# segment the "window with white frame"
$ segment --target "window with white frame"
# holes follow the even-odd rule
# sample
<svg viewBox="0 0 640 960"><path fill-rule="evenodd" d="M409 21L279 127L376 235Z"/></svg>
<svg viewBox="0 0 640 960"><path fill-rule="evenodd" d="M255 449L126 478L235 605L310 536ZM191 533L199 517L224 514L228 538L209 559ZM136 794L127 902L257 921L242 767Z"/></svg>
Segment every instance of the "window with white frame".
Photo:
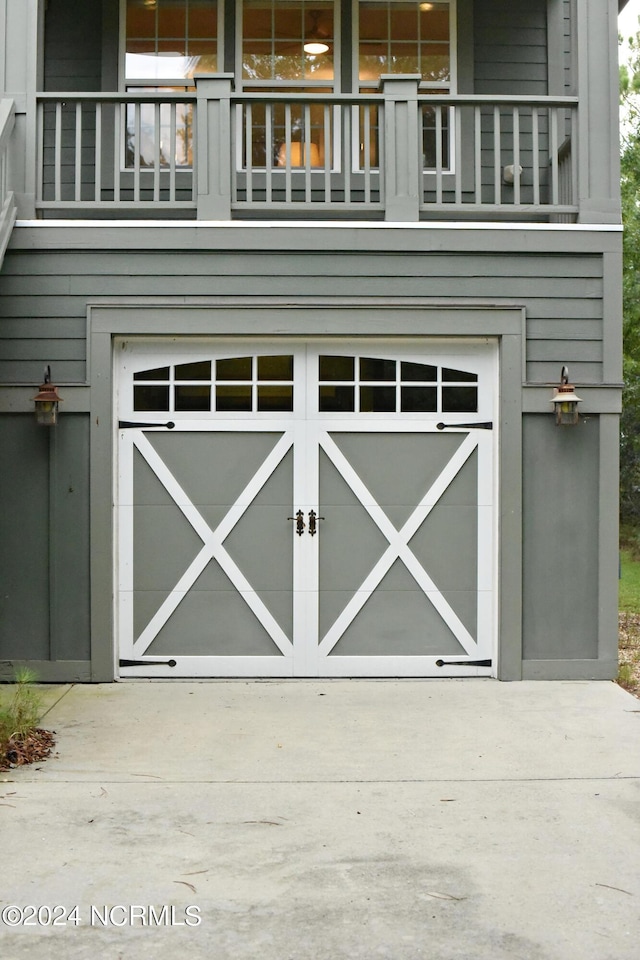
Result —
<svg viewBox="0 0 640 960"><path fill-rule="evenodd" d="M126 0L124 72L126 84L141 82L166 85L168 81L183 81L189 86L196 72L212 73L218 71L218 14L216 0Z"/></svg>
<svg viewBox="0 0 640 960"><path fill-rule="evenodd" d="M240 167L321 168L339 163L341 129L340 110L327 107L322 95L340 92L341 59L349 55L353 64L353 89L365 92L377 89L382 74L419 74L422 93L437 94L455 93L454 0L352 0L353 46L349 51L340 47L340 3L336 0L225 0L236 5L235 90L292 93L291 103L258 101L242 107L242 118L237 128ZM193 92L195 73L215 73L222 68L222 0L122 0L123 87L132 92ZM176 102L132 104L127 108L125 166L190 168L193 155L193 104ZM439 167L444 173L452 169L453 108L426 103L423 107L423 168L428 171ZM377 109L369 106L354 119L354 169L377 166L379 152ZM355 159L358 139L360 159Z"/></svg>
<svg viewBox="0 0 640 960"><path fill-rule="evenodd" d="M449 91L451 86L451 46L450 5L448 1L428 2L421 0L362 0L357 4L358 24L358 37L357 80L361 88L376 86L382 74L418 74L430 88Z"/></svg>
<svg viewBox="0 0 640 960"><path fill-rule="evenodd" d="M354 82L360 90L377 89L382 75L407 74L420 76L422 93L447 94L455 91L455 62L453 41L453 3L444 0L354 0L354 29L356 53L354 65ZM423 105L423 169L436 169L439 154L441 171L451 170L452 108L435 105ZM378 152L378 124L370 132L371 141L367 151L373 165ZM361 143L361 158L365 146Z"/></svg>
<svg viewBox="0 0 640 960"><path fill-rule="evenodd" d="M323 167L334 151L336 134L334 111L327 114L321 96L335 92L339 70L338 8L333 0L240 0L238 10L239 34L237 56L239 81L244 89L259 89L292 94L292 102L277 101L273 103L257 102L244 112L241 166L284 168ZM313 94L305 103L300 97Z"/></svg>
<svg viewBox="0 0 640 960"><path fill-rule="evenodd" d="M245 87L257 84L279 85L295 83L314 84L320 83L323 87L333 89L337 57L334 0L242 0L241 66L242 83Z"/></svg>
<svg viewBox="0 0 640 960"><path fill-rule="evenodd" d="M129 92L193 91L193 78L196 73L214 73L218 71L219 55L218 44L219 28L218 5L216 0L124 0L124 85ZM193 109L190 103L162 103L158 111L153 103L131 104L127 107L125 166L153 167L159 160L161 166L188 167L192 165L193 141Z"/></svg>

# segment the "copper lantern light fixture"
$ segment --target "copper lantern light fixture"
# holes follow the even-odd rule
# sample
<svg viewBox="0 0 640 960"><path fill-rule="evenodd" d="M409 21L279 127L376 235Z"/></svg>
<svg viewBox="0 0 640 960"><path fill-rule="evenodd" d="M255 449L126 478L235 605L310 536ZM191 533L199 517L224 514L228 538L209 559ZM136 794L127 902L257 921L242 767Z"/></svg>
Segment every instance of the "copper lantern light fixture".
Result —
<svg viewBox="0 0 640 960"><path fill-rule="evenodd" d="M555 417L557 425L576 425L578 422L578 404L582 402L580 397L576 395L574 385L569 382L569 372L567 366L563 366L561 372L561 377L560 384L554 388L554 394L550 402L554 404Z"/></svg>
<svg viewBox="0 0 640 960"><path fill-rule="evenodd" d="M58 404L63 399L59 396L57 386L51 382L51 369L49 365L45 368L44 375L44 382L40 385L38 394L33 399L35 406L36 422L41 425L48 426L54 426L57 422Z"/></svg>

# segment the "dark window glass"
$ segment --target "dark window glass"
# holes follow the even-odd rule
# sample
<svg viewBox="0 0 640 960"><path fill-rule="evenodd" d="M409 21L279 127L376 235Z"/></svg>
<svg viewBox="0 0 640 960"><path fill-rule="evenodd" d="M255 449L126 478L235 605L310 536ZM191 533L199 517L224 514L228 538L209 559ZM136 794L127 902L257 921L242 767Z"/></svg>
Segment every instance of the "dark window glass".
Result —
<svg viewBox="0 0 640 960"><path fill-rule="evenodd" d="M251 380L252 374L252 357L244 357L242 358L233 358L216 361L216 374L217 380Z"/></svg>
<svg viewBox="0 0 640 960"><path fill-rule="evenodd" d="M134 410L139 411L169 411L169 386L134 386Z"/></svg>
<svg viewBox="0 0 640 960"><path fill-rule="evenodd" d="M175 380L211 380L211 361L202 361L182 364L175 366Z"/></svg>
<svg viewBox="0 0 640 960"><path fill-rule="evenodd" d="M353 357L324 355L319 356L319 377L320 381L347 381L354 380L354 371L355 365Z"/></svg>
<svg viewBox="0 0 640 960"><path fill-rule="evenodd" d="M250 385L244 386L245 385L222 386L218 385L216 389L216 411L251 411L252 407L252 389Z"/></svg>
<svg viewBox="0 0 640 960"><path fill-rule="evenodd" d="M477 412L477 387L443 387L442 392L442 408L443 412Z"/></svg>
<svg viewBox="0 0 640 960"><path fill-rule="evenodd" d="M210 411L211 407L210 392L210 386L175 386L175 411Z"/></svg>
<svg viewBox="0 0 640 960"><path fill-rule="evenodd" d="M396 406L396 390L395 386L388 387L366 386L360 386L360 412L395 412Z"/></svg>
<svg viewBox="0 0 640 960"><path fill-rule="evenodd" d="M169 380L169 367L168 367L156 368L135 373L134 374L133 381L167 380Z"/></svg>
<svg viewBox="0 0 640 960"><path fill-rule="evenodd" d="M293 380L293 357L290 355L282 356L264 356L258 357L258 381L281 380Z"/></svg>
<svg viewBox="0 0 640 960"><path fill-rule="evenodd" d="M403 386L401 389L401 408L402 412L437 412L437 387L407 387Z"/></svg>
<svg viewBox="0 0 640 960"><path fill-rule="evenodd" d="M437 366L410 362L401 362L401 381L412 381L433 382L437 381Z"/></svg>
<svg viewBox="0 0 640 960"><path fill-rule="evenodd" d="M258 388L258 411L272 411L276 412L293 410L293 385L264 386L260 385Z"/></svg>
<svg viewBox="0 0 640 960"><path fill-rule="evenodd" d="M442 368L442 380L445 382L477 382L478 378L476 374L454 369L446 368Z"/></svg>
<svg viewBox="0 0 640 960"><path fill-rule="evenodd" d="M372 358L360 358L360 381L393 381L396 377L396 362L393 360L388 360Z"/></svg>
<svg viewBox="0 0 640 960"><path fill-rule="evenodd" d="M319 391L319 412L354 412L354 386L320 386Z"/></svg>

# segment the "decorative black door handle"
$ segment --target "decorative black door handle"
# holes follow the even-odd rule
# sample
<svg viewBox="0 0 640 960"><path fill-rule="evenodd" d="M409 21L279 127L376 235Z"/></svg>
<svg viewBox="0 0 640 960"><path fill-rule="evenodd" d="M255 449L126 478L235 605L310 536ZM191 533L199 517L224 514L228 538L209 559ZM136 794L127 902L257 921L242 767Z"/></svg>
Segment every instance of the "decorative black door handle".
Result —
<svg viewBox="0 0 640 960"><path fill-rule="evenodd" d="M304 518L304 514L302 510L298 510L295 516L286 518L289 520L296 520L296 535L302 536L304 532L305 526Z"/></svg>
<svg viewBox="0 0 640 960"><path fill-rule="evenodd" d="M317 533L317 528L316 521L326 519L322 516L318 516L313 509L309 513L309 535L313 536Z"/></svg>

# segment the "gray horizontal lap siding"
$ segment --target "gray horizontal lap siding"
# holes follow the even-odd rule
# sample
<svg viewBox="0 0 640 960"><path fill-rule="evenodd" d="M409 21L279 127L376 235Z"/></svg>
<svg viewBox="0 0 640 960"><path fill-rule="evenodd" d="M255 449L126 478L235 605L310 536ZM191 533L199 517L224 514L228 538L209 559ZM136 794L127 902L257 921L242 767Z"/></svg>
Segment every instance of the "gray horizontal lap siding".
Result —
<svg viewBox="0 0 640 960"><path fill-rule="evenodd" d="M546 4L540 0L487 0L474 6L474 40L475 94L523 94L544 96L548 93L547 76L547 39Z"/></svg>
<svg viewBox="0 0 640 960"><path fill-rule="evenodd" d="M102 75L102 5L98 0L88 3L83 0L66 0L49 5L45 22L44 55L44 91L95 91L101 89Z"/></svg>
<svg viewBox="0 0 640 960"><path fill-rule="evenodd" d="M88 302L116 296L182 297L253 296L378 296L382 298L429 297L444 301L485 300L515 303L525 306L527 321L527 380L536 383L556 382L560 364L568 363L574 381L593 384L602 380L602 259L595 255L539 256L488 254L326 254L228 253L206 252L177 253L76 251L43 253L8 252L0 281L0 383L39 383L44 363L52 362L57 382L86 382L85 331Z"/></svg>

